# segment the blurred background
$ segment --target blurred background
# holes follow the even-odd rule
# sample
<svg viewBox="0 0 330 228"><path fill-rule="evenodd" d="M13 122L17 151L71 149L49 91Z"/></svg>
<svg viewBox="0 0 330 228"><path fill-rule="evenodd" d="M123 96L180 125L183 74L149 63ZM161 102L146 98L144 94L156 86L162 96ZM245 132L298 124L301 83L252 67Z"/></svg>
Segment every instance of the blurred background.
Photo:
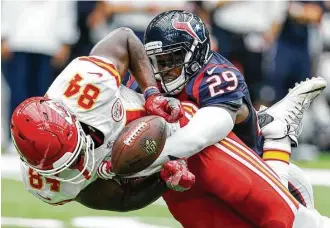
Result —
<svg viewBox="0 0 330 228"><path fill-rule="evenodd" d="M43 96L51 83L70 61L76 57L88 55L93 45L111 31L122 26L130 27L142 41L144 31L153 17L164 11L172 9L184 9L198 14L206 23L211 34L213 50L217 51L235 64L244 73L256 110L262 105L268 106L283 98L289 89L297 82L313 77L325 77L328 81L328 87L314 102L304 117L304 129L300 139L299 147L293 151L294 162L304 169L314 185L316 207L323 213L330 216L330 34L330 1L181 1L1 1L1 125L2 217L1 222L3 227L168 227L179 227L171 217L164 203L160 201L142 210L121 214L91 210L74 203L59 207L49 206L35 199L25 191L23 185L20 181L18 159L9 135L9 122L11 114L16 106L25 99L32 96Z"/></svg>

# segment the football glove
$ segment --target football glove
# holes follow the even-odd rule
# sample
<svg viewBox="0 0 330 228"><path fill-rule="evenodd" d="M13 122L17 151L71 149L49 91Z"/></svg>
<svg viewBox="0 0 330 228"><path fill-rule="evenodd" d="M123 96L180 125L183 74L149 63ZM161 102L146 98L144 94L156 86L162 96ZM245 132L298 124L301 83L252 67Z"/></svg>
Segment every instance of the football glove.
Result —
<svg viewBox="0 0 330 228"><path fill-rule="evenodd" d="M184 191L188 190L192 187L195 182L195 176L188 169L186 159L181 159L169 161L164 164L160 173L160 176L162 180L166 183L167 187L175 191L183 192Z"/></svg>
<svg viewBox="0 0 330 228"><path fill-rule="evenodd" d="M145 108L148 114L160 116L164 118L167 122L171 123L179 121L183 116L183 111L182 107L180 103L177 99L164 97L159 91L157 88L152 86L153 87L149 87L144 91L145 103Z"/></svg>

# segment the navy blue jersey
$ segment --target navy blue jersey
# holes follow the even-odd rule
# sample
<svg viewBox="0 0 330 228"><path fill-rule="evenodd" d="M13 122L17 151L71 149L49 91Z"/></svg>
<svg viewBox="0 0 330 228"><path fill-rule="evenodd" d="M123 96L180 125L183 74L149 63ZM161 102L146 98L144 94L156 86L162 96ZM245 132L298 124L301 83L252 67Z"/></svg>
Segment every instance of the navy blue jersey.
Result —
<svg viewBox="0 0 330 228"><path fill-rule="evenodd" d="M234 67L231 63L218 53L214 53L208 64L198 72L196 76L189 81L186 86L186 92L189 98L193 100L201 107L213 105L225 105L234 109L238 109L242 104L244 96L250 99L248 90L243 76L238 69Z"/></svg>
<svg viewBox="0 0 330 228"><path fill-rule="evenodd" d="M248 89L243 76L237 68L221 55L213 51L213 55L209 61L187 84L183 96L183 101L188 99L196 103L199 107L216 106L222 106L235 111L239 109L243 103L246 104L249 110L249 117L243 122L234 126L233 132L248 146L260 155L262 154L262 147L258 127L257 117L251 101ZM137 83L131 79L128 81L127 86L137 91Z"/></svg>
<svg viewBox="0 0 330 228"><path fill-rule="evenodd" d="M189 99L197 103L199 107L214 106L223 106L234 111L239 109L243 103L246 104L249 110L249 117L243 122L234 126L233 132L248 146L260 155L262 154L262 141L259 132L257 116L251 101L249 91L242 73L231 63L227 59L213 51L213 55L208 64L201 69L186 85L186 92Z"/></svg>

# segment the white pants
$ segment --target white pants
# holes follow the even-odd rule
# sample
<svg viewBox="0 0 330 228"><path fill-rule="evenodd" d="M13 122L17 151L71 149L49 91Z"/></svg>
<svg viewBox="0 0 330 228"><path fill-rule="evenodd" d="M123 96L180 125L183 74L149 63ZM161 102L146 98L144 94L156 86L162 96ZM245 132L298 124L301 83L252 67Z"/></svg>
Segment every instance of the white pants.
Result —
<svg viewBox="0 0 330 228"><path fill-rule="evenodd" d="M300 207L296 213L294 221L292 228L330 228L330 219L324 216L320 215L318 211L314 209L314 202L313 191L312 186L309 181L305 176L303 170L294 164L290 164L289 173L289 189L291 194L304 206L300 206Z"/></svg>
<svg viewBox="0 0 330 228"><path fill-rule="evenodd" d="M295 165L291 163L290 162L289 169L289 180L288 178L289 184L289 190L290 192L300 203L308 208L314 209L314 201L313 190L312 186L310 182L306 177L302 169Z"/></svg>

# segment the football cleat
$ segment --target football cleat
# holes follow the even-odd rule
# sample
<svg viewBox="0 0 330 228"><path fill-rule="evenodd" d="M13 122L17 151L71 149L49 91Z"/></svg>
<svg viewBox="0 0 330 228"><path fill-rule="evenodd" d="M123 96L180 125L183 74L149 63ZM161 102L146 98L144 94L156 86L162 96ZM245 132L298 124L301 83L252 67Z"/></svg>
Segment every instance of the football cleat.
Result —
<svg viewBox="0 0 330 228"><path fill-rule="evenodd" d="M319 95L326 86L326 79L319 77L314 77L304 81L300 83L296 83L295 87L289 90L289 93L281 100L275 104L268 108L263 107L258 111L259 124L262 133L265 139L280 139L289 136L291 141L291 145L295 147L298 146L298 138L302 131L302 121L304 113L309 107L314 99Z"/></svg>

